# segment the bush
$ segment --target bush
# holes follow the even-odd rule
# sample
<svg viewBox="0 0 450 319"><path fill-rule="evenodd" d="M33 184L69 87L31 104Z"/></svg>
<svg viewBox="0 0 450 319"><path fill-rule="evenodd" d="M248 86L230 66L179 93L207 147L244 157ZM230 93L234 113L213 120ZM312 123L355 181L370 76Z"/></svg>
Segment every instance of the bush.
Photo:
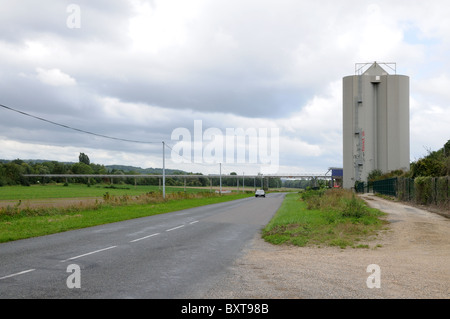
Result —
<svg viewBox="0 0 450 319"><path fill-rule="evenodd" d="M342 216L345 217L356 218L360 218L368 214L368 209L364 202L353 194L352 198L350 199L344 199L345 205L341 213Z"/></svg>
<svg viewBox="0 0 450 319"><path fill-rule="evenodd" d="M308 190L300 194L301 199L306 202L307 206L307 209L311 210L312 209L319 209L321 206L321 198L324 194L325 193L325 189L320 189L318 190Z"/></svg>
<svg viewBox="0 0 450 319"><path fill-rule="evenodd" d="M381 170L377 169L373 170L368 174L367 180L370 181L374 181L379 179L383 176L383 172Z"/></svg>
<svg viewBox="0 0 450 319"><path fill-rule="evenodd" d="M414 181L415 187L416 201L419 205L420 204L426 205L432 202L432 193L431 195L432 187L432 177L417 177Z"/></svg>
<svg viewBox="0 0 450 319"><path fill-rule="evenodd" d="M443 177L437 178L436 193L436 203L442 205L447 206L449 202L449 198L450 182L450 178L449 176L445 176Z"/></svg>

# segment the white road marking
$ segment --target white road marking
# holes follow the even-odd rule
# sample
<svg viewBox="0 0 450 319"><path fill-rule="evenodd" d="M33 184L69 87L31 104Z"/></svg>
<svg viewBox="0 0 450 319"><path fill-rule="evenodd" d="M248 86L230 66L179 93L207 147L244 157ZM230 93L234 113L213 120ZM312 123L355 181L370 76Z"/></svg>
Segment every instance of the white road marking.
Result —
<svg viewBox="0 0 450 319"><path fill-rule="evenodd" d="M26 270L18 273L11 274L3 277L0 277L0 280L9 278L20 275L34 271L36 270L34 269L28 269L30 270Z"/></svg>
<svg viewBox="0 0 450 319"><path fill-rule="evenodd" d="M130 243L135 242L149 238L155 236L159 235L161 233L157 233L150 235L140 238L130 241Z"/></svg>
<svg viewBox="0 0 450 319"><path fill-rule="evenodd" d="M67 261L76 259L93 254L107 250L112 249L118 247L116 246L111 246L106 248L94 251L84 254L69 258L61 261L61 262L65 262Z"/></svg>
<svg viewBox="0 0 450 319"><path fill-rule="evenodd" d="M184 227L184 225L180 225L182 226L178 226L167 230L165 231L167 232L178 229Z"/></svg>
<svg viewBox="0 0 450 319"><path fill-rule="evenodd" d="M109 247L97 250L80 255L72 257L69 258L61 261L61 262L65 262L83 257L97 253L115 248L118 246L111 246ZM0 281L1 280L28 273L37 270L35 269L30 269L24 271L12 274L6 276L0 277ZM160 233L156 233L147 236L132 240L130 243L135 242L137 242L145 239L159 235L160 235ZM167 229L166 232L172 231L181 228L185 226L186 225L182 225L169 229ZM200 222L198 221L194 221L189 223L192 224L190 225Z"/></svg>
<svg viewBox="0 0 450 319"><path fill-rule="evenodd" d="M160 233L157 233L143 237L135 239L129 242L131 243L146 239L152 237L159 235L160 235ZM186 225L182 225L169 229L167 229L166 232L167 232L181 228L185 226ZM200 221L194 221L189 223L191 224L191 225L196 223Z"/></svg>

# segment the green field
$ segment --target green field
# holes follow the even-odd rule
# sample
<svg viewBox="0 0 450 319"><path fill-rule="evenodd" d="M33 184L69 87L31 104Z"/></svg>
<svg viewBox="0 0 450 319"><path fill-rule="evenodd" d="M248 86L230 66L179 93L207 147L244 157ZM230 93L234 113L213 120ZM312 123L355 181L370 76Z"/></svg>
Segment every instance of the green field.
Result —
<svg viewBox="0 0 450 319"><path fill-rule="evenodd" d="M209 188L186 188L170 187L166 188L166 199L163 198L158 186L116 186L116 188L110 188L106 186L91 186L71 184L70 186L56 185L45 186L37 185L28 187L24 186L0 187L1 200L18 200L17 204L0 207L0 242L4 242L51 234L76 229L137 218L172 212L200 206L219 203L253 196L253 192L235 192L230 194L222 195L210 192ZM59 208L49 206L38 208L22 207L19 201L55 198L63 199L78 198L82 197L101 197L102 201L96 201L87 205L77 205Z"/></svg>
<svg viewBox="0 0 450 319"><path fill-rule="evenodd" d="M111 195L138 195L149 192L158 192L163 187L155 186L143 186L121 185L110 185L102 184L90 186L83 184L69 184L69 186L65 186L62 184L48 184L46 185L16 186L8 186L0 187L0 200L18 200L37 199L60 198L93 197L101 197L107 192ZM177 192L184 192L184 187L166 187L166 193ZM208 192L210 188L191 188L187 187L185 191L190 193L202 191Z"/></svg>

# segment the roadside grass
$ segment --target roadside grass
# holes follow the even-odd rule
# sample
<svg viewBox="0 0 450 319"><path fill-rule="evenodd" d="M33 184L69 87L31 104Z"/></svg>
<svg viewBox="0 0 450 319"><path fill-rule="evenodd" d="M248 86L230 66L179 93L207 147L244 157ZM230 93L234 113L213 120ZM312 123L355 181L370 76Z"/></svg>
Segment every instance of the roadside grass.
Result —
<svg viewBox="0 0 450 319"><path fill-rule="evenodd" d="M163 199L160 192L150 192L133 197L128 195L117 196L105 194L103 203L98 202L89 206L77 205L62 209L58 208L20 208L20 205L0 209L0 243L10 241L51 234L109 223L172 212L195 207L219 203L253 196L253 192L221 195L207 192L186 193L182 192L165 194L167 199Z"/></svg>
<svg viewBox="0 0 450 319"><path fill-rule="evenodd" d="M266 241L276 245L287 244L298 246L314 245L319 246L337 246L341 248L351 247L356 248L369 248L368 243L363 243L375 238L380 230L384 229L387 222L381 219L385 214L378 210L368 207L363 200L355 196L352 192L340 189L331 189L329 190L309 191L298 194L287 194L282 205L273 218L263 230L263 237Z"/></svg>

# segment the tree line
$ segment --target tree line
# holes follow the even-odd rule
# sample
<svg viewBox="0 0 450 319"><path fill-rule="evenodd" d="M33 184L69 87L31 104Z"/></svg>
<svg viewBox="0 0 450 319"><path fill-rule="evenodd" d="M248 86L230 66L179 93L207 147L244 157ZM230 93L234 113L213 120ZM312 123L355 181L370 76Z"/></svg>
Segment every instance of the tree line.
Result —
<svg viewBox="0 0 450 319"><path fill-rule="evenodd" d="M114 184L144 185L160 185L161 181L159 177L139 177L143 172L147 175L162 175L162 169L151 169L145 170L138 168L127 169L127 166L121 166L113 165L109 167L104 165L91 163L89 158L85 153L80 153L77 163L67 163L55 161L25 161L20 159L16 159L11 161L5 160L0 160L0 186L8 186L19 185L28 186L33 184L50 183L84 183L88 184L108 183L112 182L110 178L100 177L83 178L81 177L67 178L63 177L54 177L50 179L43 180L42 177L29 177L23 176L29 174L59 174L108 175L117 175L118 179L114 179ZM227 174L222 176L222 186L229 187L237 186L238 181L241 188L243 184L248 187L269 188L281 187L283 182L278 178L271 178L268 180L260 178L247 177L237 177L237 173L233 172L229 174L234 178L227 178ZM187 186L201 186L203 187L220 185L220 177L209 177L206 175L203 177L191 177L187 178L179 177L166 177L166 186ZM180 170L166 169L166 175L204 175L200 173L188 173ZM120 177L120 175L136 175L136 178L132 177Z"/></svg>
<svg viewBox="0 0 450 319"><path fill-rule="evenodd" d="M436 151L427 150L427 154L421 158L410 163L410 171L396 170L384 173L380 170L375 170L369 173L368 180L369 182L397 177L412 178L412 179L420 177L437 177L450 176L450 139L444 145L444 146Z"/></svg>
<svg viewBox="0 0 450 319"><path fill-rule="evenodd" d="M31 162L18 159L16 159L11 161L1 160L0 167L0 186L22 185L27 186L41 182L40 178L36 177L26 177L23 175L32 174L41 174L39 175L48 174L113 174L115 173L110 171L103 165L81 162L75 163L66 163L55 161L45 161ZM65 178L54 178L52 182L66 182Z"/></svg>
<svg viewBox="0 0 450 319"><path fill-rule="evenodd" d="M284 180L283 183L283 187L290 188L295 188L304 189L313 188L317 187L322 188L329 186L329 181L321 179L316 178L308 179L304 178L302 179L288 180Z"/></svg>
<svg viewBox="0 0 450 319"><path fill-rule="evenodd" d="M396 196L399 200L414 202L421 205L435 205L441 212L450 209L450 140L448 140L443 147L435 151L428 150L428 154L421 158L411 163L409 171L398 170L390 172L384 174L380 171L372 171L368 178L368 188L372 183L374 191L392 196ZM359 188L360 192L365 190Z"/></svg>

